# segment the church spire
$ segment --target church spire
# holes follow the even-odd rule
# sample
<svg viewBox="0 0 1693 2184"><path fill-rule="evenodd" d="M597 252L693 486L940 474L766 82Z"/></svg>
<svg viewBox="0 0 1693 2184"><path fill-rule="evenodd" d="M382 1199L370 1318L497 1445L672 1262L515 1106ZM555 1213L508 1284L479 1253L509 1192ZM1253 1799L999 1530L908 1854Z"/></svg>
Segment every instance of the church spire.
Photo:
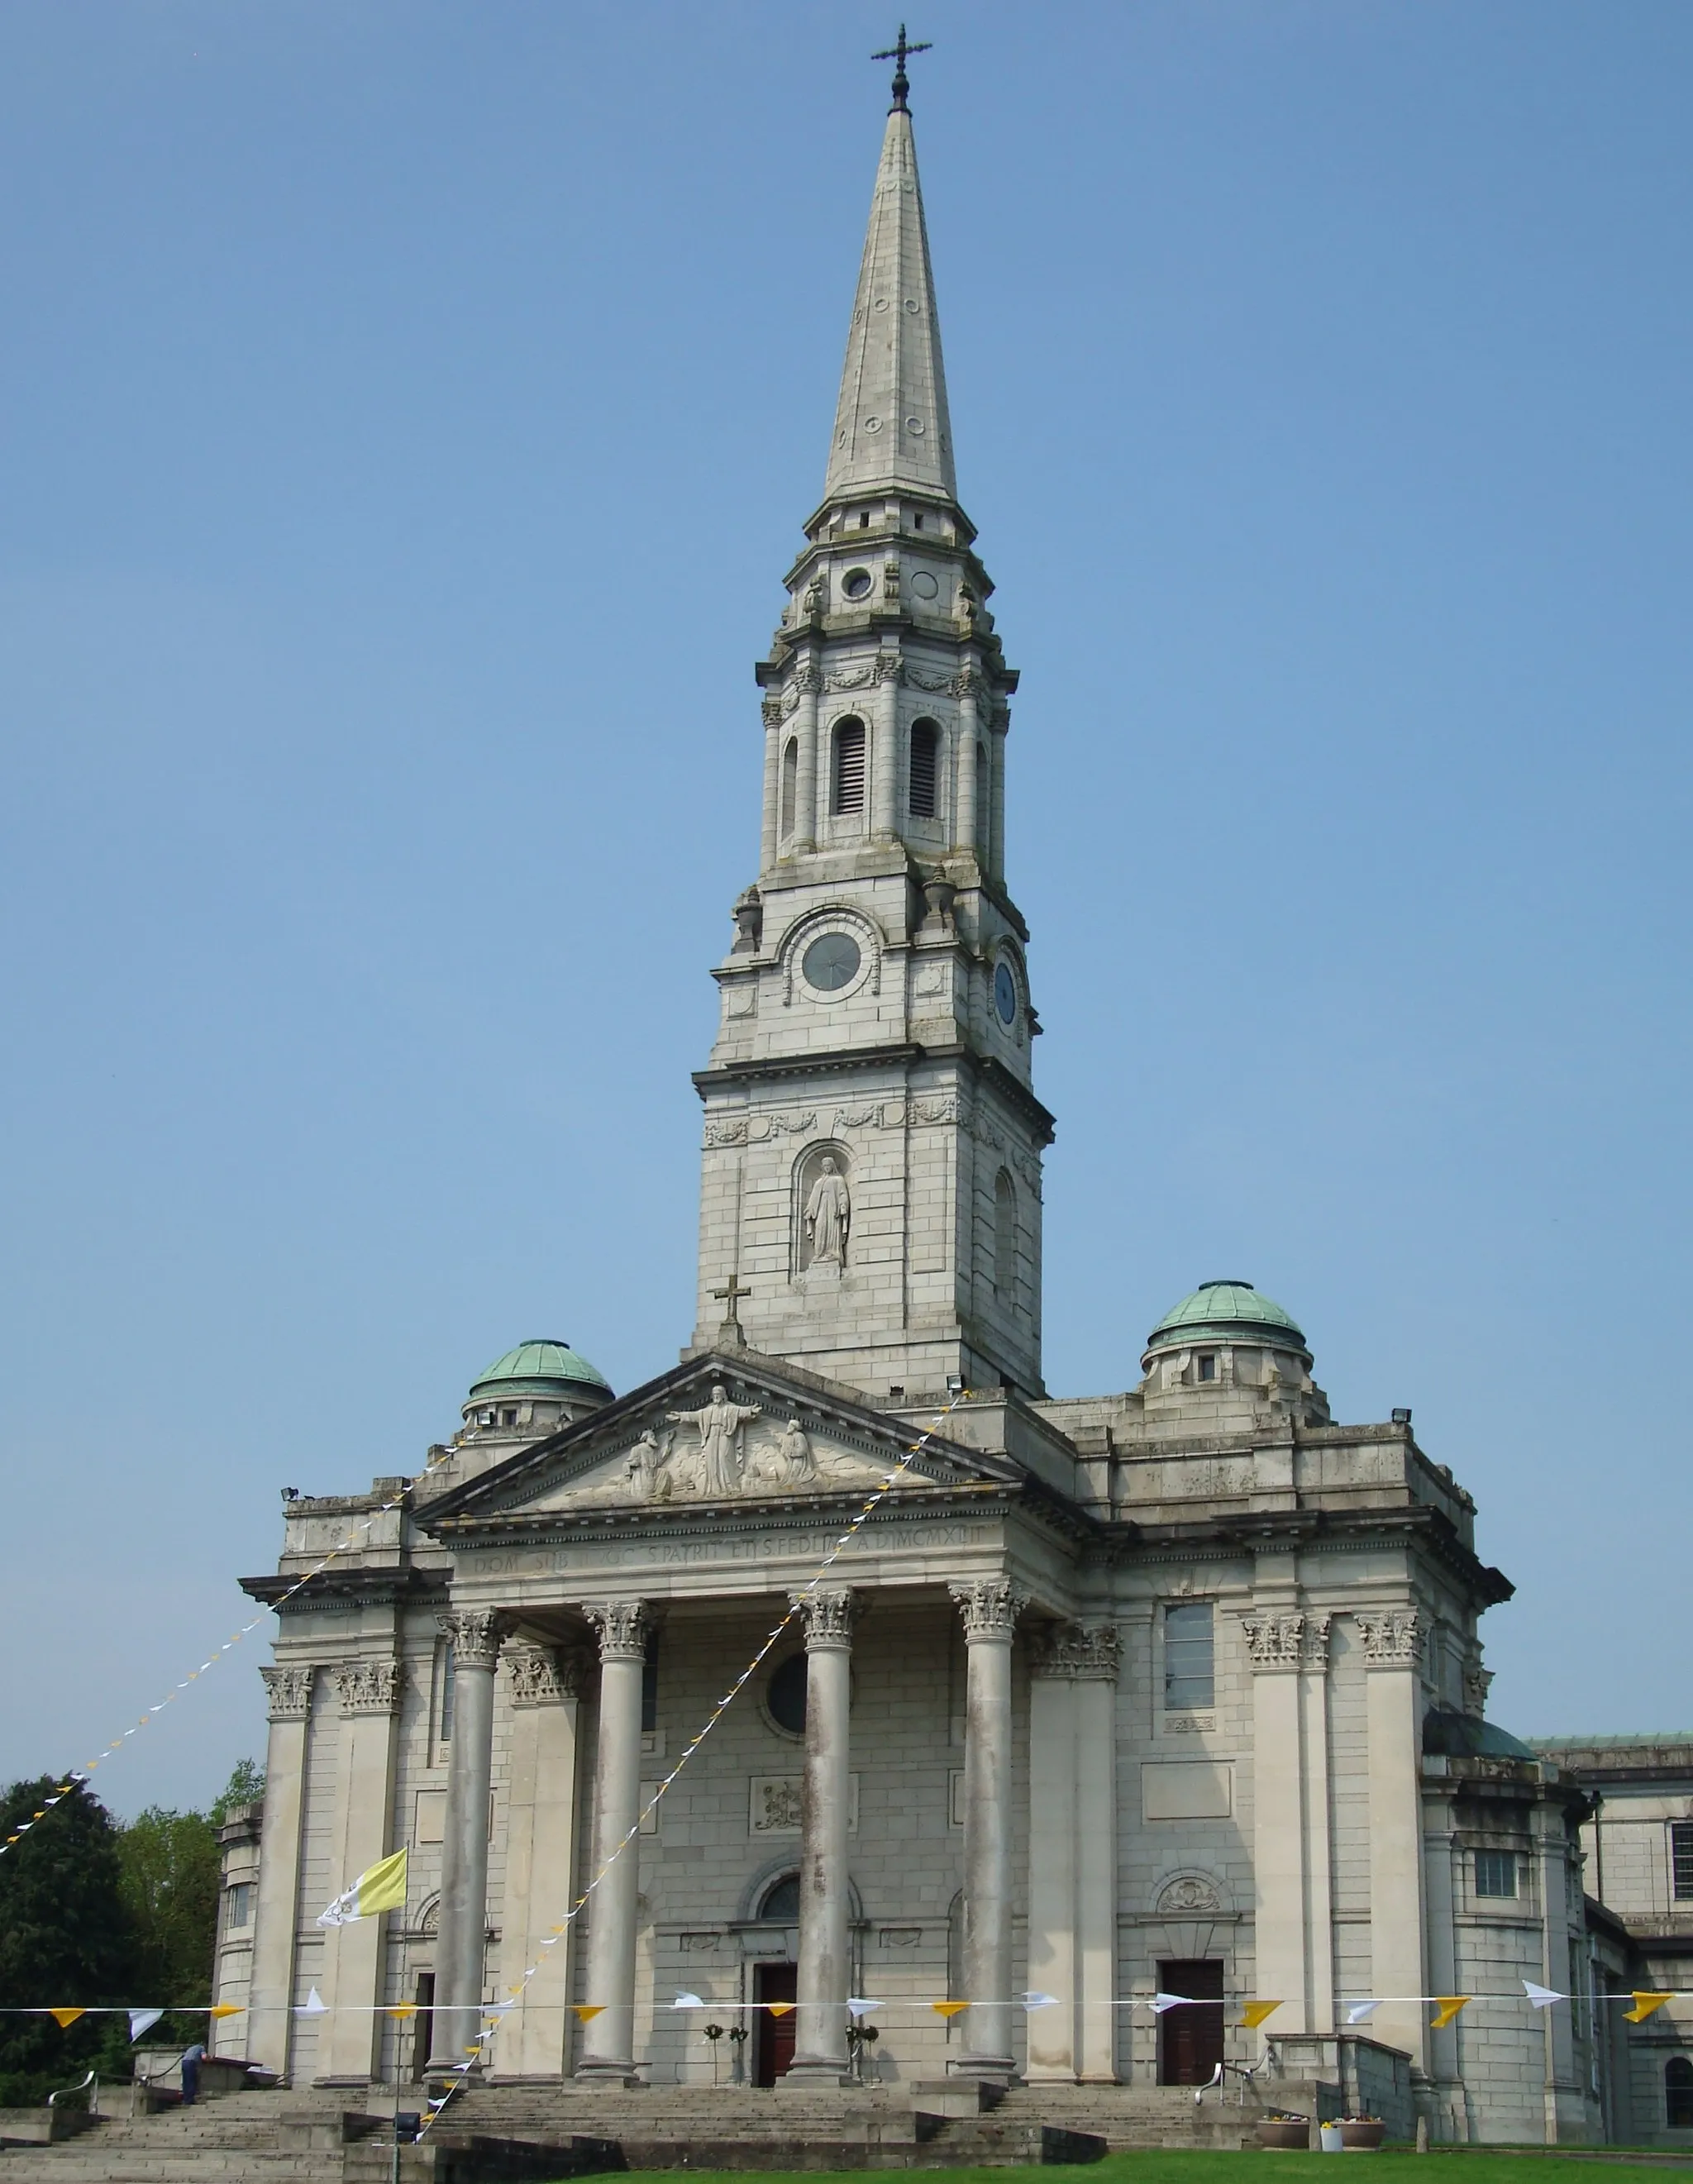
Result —
<svg viewBox="0 0 1693 2184"><path fill-rule="evenodd" d="M825 486L825 501L901 489L956 499L956 490L940 338L912 127L906 105L902 53L893 109L888 114L861 264Z"/></svg>

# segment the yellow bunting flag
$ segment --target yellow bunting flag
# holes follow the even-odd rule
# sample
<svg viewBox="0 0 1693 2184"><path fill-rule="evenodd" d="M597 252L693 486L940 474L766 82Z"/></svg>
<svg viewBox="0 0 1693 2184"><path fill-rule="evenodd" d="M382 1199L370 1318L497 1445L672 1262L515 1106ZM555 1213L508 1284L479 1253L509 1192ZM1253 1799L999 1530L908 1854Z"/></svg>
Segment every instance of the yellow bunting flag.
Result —
<svg viewBox="0 0 1693 2184"><path fill-rule="evenodd" d="M1472 1997L1468 1996L1441 1996L1434 1998L1437 2004L1436 2014L1431 2021L1431 2029L1441 2029L1451 2023Z"/></svg>
<svg viewBox="0 0 1693 2184"><path fill-rule="evenodd" d="M770 2014L774 2017L779 2018L793 2012L798 2007L795 2003L786 2002L772 2002L766 2005Z"/></svg>
<svg viewBox="0 0 1693 2184"><path fill-rule="evenodd" d="M55 2020L62 2029L67 2028L86 2013L85 2008L81 2007L68 2008L52 2008L47 2012Z"/></svg>
<svg viewBox="0 0 1693 2184"><path fill-rule="evenodd" d="M932 2007L935 2012L949 2020L970 2006L965 2002L948 2000L933 2003Z"/></svg>
<svg viewBox="0 0 1693 2184"><path fill-rule="evenodd" d="M572 2006L573 2013L580 2021L585 2024L601 2013L605 2005L580 2004Z"/></svg>
<svg viewBox="0 0 1693 2184"><path fill-rule="evenodd" d="M212 2005L208 2013L213 2019L220 2019L242 2013L244 2006L228 2003Z"/></svg>
<svg viewBox="0 0 1693 2184"><path fill-rule="evenodd" d="M417 2004L402 2004L386 2008L385 2014L398 2020L403 2020L416 2014Z"/></svg>
<svg viewBox="0 0 1693 2184"><path fill-rule="evenodd" d="M1282 2005L1280 1999L1262 1999L1247 2002L1244 2006L1240 2025L1245 2029L1255 2029L1261 2025Z"/></svg>
<svg viewBox="0 0 1693 2184"><path fill-rule="evenodd" d="M1634 2008L1623 2014L1626 2020L1637 2023L1643 2021L1674 1997L1674 1992L1658 1992L1633 1991Z"/></svg>

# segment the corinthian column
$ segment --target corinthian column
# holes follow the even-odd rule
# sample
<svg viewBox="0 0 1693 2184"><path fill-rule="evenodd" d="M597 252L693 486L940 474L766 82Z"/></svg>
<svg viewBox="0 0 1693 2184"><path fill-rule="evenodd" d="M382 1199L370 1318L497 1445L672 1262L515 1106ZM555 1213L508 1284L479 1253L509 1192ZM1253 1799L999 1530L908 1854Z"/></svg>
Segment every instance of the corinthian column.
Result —
<svg viewBox="0 0 1693 2184"><path fill-rule="evenodd" d="M849 1814L849 1686L853 1595L844 1589L793 1596L805 1619L807 1655L806 1747L802 1806L802 1849L795 2054L783 2083L850 2083L845 2036L845 2003L849 1989L848 1835Z"/></svg>
<svg viewBox="0 0 1693 2184"><path fill-rule="evenodd" d="M443 1841L435 1991L429 2068L432 2073L459 2069L476 2039L483 1998L494 1680L500 1642L508 1625L498 1610L476 1609L448 1613L437 1619L454 1653L454 1717Z"/></svg>
<svg viewBox="0 0 1693 2184"><path fill-rule="evenodd" d="M1010 1861L1011 1765L1011 1652L1016 1617L1026 1598L1004 1577L950 1586L963 1618L967 1650L964 1844L963 1997L970 2004L960 2072L984 2077L1007 2077L1012 2067L1011 2032L1011 1919Z"/></svg>
<svg viewBox="0 0 1693 2184"><path fill-rule="evenodd" d="M601 1663L595 1791L595 1815L586 1961L586 2001L597 2010L584 2025L577 2077L634 2082L633 2031L638 1881L637 1829L639 1811L642 1678L650 1621L645 1602L631 1600L585 1605L583 1613L598 1634Z"/></svg>

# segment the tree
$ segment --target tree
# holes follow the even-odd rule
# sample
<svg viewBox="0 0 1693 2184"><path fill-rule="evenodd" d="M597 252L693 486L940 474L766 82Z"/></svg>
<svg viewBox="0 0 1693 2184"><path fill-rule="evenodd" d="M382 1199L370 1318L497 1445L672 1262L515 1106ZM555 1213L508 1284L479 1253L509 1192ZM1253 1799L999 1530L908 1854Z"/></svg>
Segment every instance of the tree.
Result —
<svg viewBox="0 0 1693 2184"><path fill-rule="evenodd" d="M216 1827L205 1814L149 1806L117 1838L121 1893L138 1940L136 1969L141 1982L139 1999L181 2007L210 2003L221 1866Z"/></svg>
<svg viewBox="0 0 1693 2184"><path fill-rule="evenodd" d="M226 1821L231 1811L246 1805L262 1802L265 1788L265 1771L248 1758L236 1763L226 1786L213 1804L210 1815L214 1826L220 1828Z"/></svg>
<svg viewBox="0 0 1693 2184"><path fill-rule="evenodd" d="M119 1831L99 1801L79 1784L59 1797L63 1776L14 1784L0 1797L0 1841L56 1796L59 1801L0 1858L0 2003L9 2008L128 2004L136 1998L138 1938L124 1892ZM93 2065L116 2070L127 2044L127 2025L121 2017L85 2017L62 2030L49 2016L0 2016L0 2105L31 2104L57 2087L71 2084Z"/></svg>

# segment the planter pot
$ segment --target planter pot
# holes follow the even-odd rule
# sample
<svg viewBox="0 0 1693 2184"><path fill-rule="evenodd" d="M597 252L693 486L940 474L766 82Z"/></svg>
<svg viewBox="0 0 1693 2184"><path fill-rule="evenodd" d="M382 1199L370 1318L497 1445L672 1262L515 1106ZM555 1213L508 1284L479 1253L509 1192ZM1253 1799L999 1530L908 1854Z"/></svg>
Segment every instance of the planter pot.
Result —
<svg viewBox="0 0 1693 2184"><path fill-rule="evenodd" d="M1343 2151L1373 2151L1380 2149L1385 2136L1385 2124L1380 2120L1343 2121L1339 2125Z"/></svg>
<svg viewBox="0 0 1693 2184"><path fill-rule="evenodd" d="M1260 2120L1255 2128L1258 2145L1264 2148L1307 2151L1310 2144L1310 2126L1307 2121L1282 2121Z"/></svg>
<svg viewBox="0 0 1693 2184"><path fill-rule="evenodd" d="M1343 2152L1345 2148L1339 2124L1328 2120L1322 2124L1319 2131L1319 2150L1324 2153Z"/></svg>

